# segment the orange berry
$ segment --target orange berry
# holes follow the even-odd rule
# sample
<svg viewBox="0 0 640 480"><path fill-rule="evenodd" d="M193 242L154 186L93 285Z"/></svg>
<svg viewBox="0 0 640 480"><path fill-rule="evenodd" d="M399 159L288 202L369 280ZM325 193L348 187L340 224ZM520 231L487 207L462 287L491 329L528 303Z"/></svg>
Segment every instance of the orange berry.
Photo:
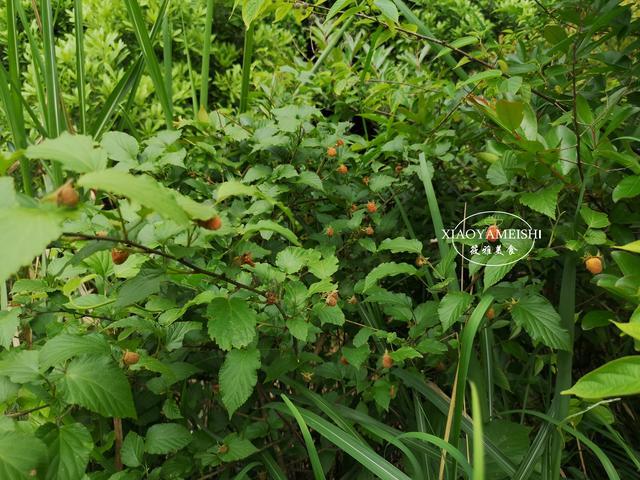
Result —
<svg viewBox="0 0 640 480"><path fill-rule="evenodd" d="M377 206L375 202L373 201L369 201L366 206L367 209L369 213L373 213L377 212Z"/></svg>
<svg viewBox="0 0 640 480"><path fill-rule="evenodd" d="M350 208L350 211L353 213L357 211L358 209L358 208L356 204L352 204Z"/></svg>
<svg viewBox="0 0 640 480"><path fill-rule="evenodd" d="M495 311L493 307L491 307L486 311L485 315L488 320L493 320L495 317Z"/></svg>
<svg viewBox="0 0 640 480"><path fill-rule="evenodd" d="M337 151L335 147L329 147L327 150L327 155L330 157L336 157L337 155Z"/></svg>
<svg viewBox="0 0 640 480"><path fill-rule="evenodd" d="M345 365L349 365L349 363L346 357L345 356L341 356L340 361L341 364Z"/></svg>
<svg viewBox="0 0 640 480"><path fill-rule="evenodd" d="M328 294L325 300L326 305L330 307L334 307L337 305L338 299L339 296L337 291L335 291Z"/></svg>
<svg viewBox="0 0 640 480"><path fill-rule="evenodd" d="M77 191L73 187L69 182L59 189L56 197L58 206L63 206L72 208L76 207L79 202L80 197Z"/></svg>
<svg viewBox="0 0 640 480"><path fill-rule="evenodd" d="M365 234L369 236L375 235L374 234L375 232L373 228L374 227L368 226L364 229Z"/></svg>
<svg viewBox="0 0 640 480"><path fill-rule="evenodd" d="M332 237L334 234L335 233L333 227L330 226L326 228L326 234L328 237Z"/></svg>
<svg viewBox="0 0 640 480"><path fill-rule="evenodd" d="M393 366L394 362L394 361L390 354L385 349L385 352L382 358L382 366L387 369L391 368Z"/></svg>
<svg viewBox="0 0 640 480"><path fill-rule="evenodd" d="M209 230L215 230L213 231L220 229L222 225L222 221L220 217L218 215L207 220L202 221L198 221L198 224L202 227Z"/></svg>
<svg viewBox="0 0 640 480"><path fill-rule="evenodd" d="M489 242L494 243L498 240L499 240L501 232L500 231L498 227L494 224L487 228L486 232L485 237Z"/></svg>
<svg viewBox="0 0 640 480"><path fill-rule="evenodd" d="M362 179L363 184L366 186L368 186L370 181L370 177L368 176L364 176Z"/></svg>
<svg viewBox="0 0 640 480"><path fill-rule="evenodd" d="M229 450L229 446L225 444L223 444L218 447L218 453L220 454L224 454L228 452Z"/></svg>
<svg viewBox="0 0 640 480"><path fill-rule="evenodd" d="M419 269L427 264L427 260L424 256L420 255L417 258L416 256L415 264Z"/></svg>
<svg viewBox="0 0 640 480"><path fill-rule="evenodd" d="M338 139L336 143L336 146L339 147L344 145L344 141L342 139Z"/></svg>
<svg viewBox="0 0 640 480"><path fill-rule="evenodd" d="M127 365L133 365L139 362L140 356L138 353L130 351L125 351L123 355L123 363Z"/></svg>
<svg viewBox="0 0 640 480"><path fill-rule="evenodd" d="M601 257L597 256L590 256L585 260L585 265L588 271L594 275L600 274L603 270L603 263Z"/></svg>
<svg viewBox="0 0 640 480"><path fill-rule="evenodd" d="M267 306L268 305L273 305L277 303L278 302L278 298L275 292L269 291L265 294Z"/></svg>
<svg viewBox="0 0 640 480"><path fill-rule="evenodd" d="M395 170L394 168L396 174L400 174L403 170L403 166L399 164L395 166Z"/></svg>
<svg viewBox="0 0 640 480"><path fill-rule="evenodd" d="M342 164L335 170L338 172L338 173L343 175L348 173L348 168L346 165Z"/></svg>
<svg viewBox="0 0 640 480"><path fill-rule="evenodd" d="M114 264L119 265L125 262L129 256L129 252L126 250L118 249L114 248L113 250L112 248L111 254L112 260Z"/></svg>

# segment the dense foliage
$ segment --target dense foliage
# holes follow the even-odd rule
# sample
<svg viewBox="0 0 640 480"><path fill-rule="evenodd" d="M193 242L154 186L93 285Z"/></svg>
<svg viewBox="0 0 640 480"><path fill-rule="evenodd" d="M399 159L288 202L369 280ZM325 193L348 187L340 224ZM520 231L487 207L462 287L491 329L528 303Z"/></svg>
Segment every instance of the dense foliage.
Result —
<svg viewBox="0 0 640 480"><path fill-rule="evenodd" d="M640 412L640 160L640 8L632 1L441 0L406 4L401 0L339 0L333 3L272 0L167 2L69 0L32 2L9 0L2 6L0 89L2 152L0 166L0 479L203 479L207 478L466 479L632 479L640 477L638 418ZM541 234L534 242L492 237L517 231L515 215ZM468 220L483 238L453 242L445 232ZM485 239L504 248L504 256L491 256L480 248Z"/></svg>

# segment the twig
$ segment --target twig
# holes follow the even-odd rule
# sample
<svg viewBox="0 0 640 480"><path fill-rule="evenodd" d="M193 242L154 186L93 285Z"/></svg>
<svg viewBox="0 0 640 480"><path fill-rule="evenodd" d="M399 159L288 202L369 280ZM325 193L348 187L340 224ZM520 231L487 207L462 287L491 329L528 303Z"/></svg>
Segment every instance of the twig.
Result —
<svg viewBox="0 0 640 480"><path fill-rule="evenodd" d="M13 418L14 417L18 417L26 415L42 409L47 408L51 405L47 404L46 404L41 406L32 408L27 410L15 412L4 414L4 416Z"/></svg>

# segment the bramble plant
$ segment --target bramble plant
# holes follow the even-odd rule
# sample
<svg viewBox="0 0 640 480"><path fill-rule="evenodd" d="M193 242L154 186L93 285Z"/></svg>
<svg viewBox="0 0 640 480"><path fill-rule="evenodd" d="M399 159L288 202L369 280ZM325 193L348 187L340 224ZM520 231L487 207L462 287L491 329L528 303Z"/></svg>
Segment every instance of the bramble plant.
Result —
<svg viewBox="0 0 640 480"><path fill-rule="evenodd" d="M0 99L3 147L0 162L0 479L98 480L246 478L267 479L635 479L640 475L637 396L640 392L640 98L638 94L640 11L634 2L500 0L415 2L388 0L193 2L189 3L77 0L30 2L8 0L2 8ZM455 226L481 233L472 238L450 236ZM519 220L538 233L533 238L520 236Z"/></svg>

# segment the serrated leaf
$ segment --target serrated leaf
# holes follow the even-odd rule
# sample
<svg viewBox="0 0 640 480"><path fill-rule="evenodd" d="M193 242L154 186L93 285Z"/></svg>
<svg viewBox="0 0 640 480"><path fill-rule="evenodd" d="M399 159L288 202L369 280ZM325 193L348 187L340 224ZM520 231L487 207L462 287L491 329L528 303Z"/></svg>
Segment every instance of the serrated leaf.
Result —
<svg viewBox="0 0 640 480"><path fill-rule="evenodd" d="M10 431L0 431L0 478L10 480L28 480L34 478L31 474L33 469L37 469L38 466L46 461L47 453L47 449L43 442L34 436L29 434Z"/></svg>
<svg viewBox="0 0 640 480"><path fill-rule="evenodd" d="M261 367L260 354L260 350L254 349L233 350L227 353L219 374L220 384L220 390L222 397L222 401L231 417L236 410L245 403L252 393L257 381L257 370Z"/></svg>
<svg viewBox="0 0 640 480"><path fill-rule="evenodd" d="M546 298L536 295L532 295L520 299L513 307L511 311L512 318L519 326L524 328L533 339L540 342L549 347L566 350L570 348L569 334L561 325L561 320L560 316Z"/></svg>
<svg viewBox="0 0 640 480"><path fill-rule="evenodd" d="M253 233L258 232L271 231L279 234L288 240L292 243L297 246L301 245L297 237L291 230L287 228L282 226L275 222L270 220L261 220L256 223L246 226L242 233L245 235L249 235Z"/></svg>
<svg viewBox="0 0 640 480"><path fill-rule="evenodd" d="M312 310L314 315L321 321L321 325L330 324L341 326L345 323L345 317L343 312L338 305L332 307L327 305L323 302L324 303L317 303L314 305Z"/></svg>
<svg viewBox="0 0 640 480"><path fill-rule="evenodd" d="M14 207L7 209L0 210L0 244L3 248L0 266L0 282L4 282L21 267L25 266L31 263L34 257L42 253L49 244L60 236L62 232L61 225L63 218L55 213L33 208Z"/></svg>
<svg viewBox="0 0 640 480"><path fill-rule="evenodd" d="M387 263L383 263L374 268L365 278L363 290L365 292L376 284L380 279L390 276L395 276L404 274L408 275L412 275L416 273L417 269L411 265L404 263L389 262Z"/></svg>
<svg viewBox="0 0 640 480"><path fill-rule="evenodd" d="M183 225L188 224L189 220L188 216L178 203L172 191L165 187L149 176L143 175L135 176L123 171L111 169L85 174L79 178L78 185L87 188L97 189L125 197L155 211L161 215Z"/></svg>
<svg viewBox="0 0 640 480"><path fill-rule="evenodd" d="M152 454L166 454L175 452L185 447L190 443L192 439L190 431L182 425L175 423L167 423L163 424L154 424L148 429L145 438L145 451Z"/></svg>
<svg viewBox="0 0 640 480"><path fill-rule="evenodd" d="M49 456L47 469L45 477L46 480L81 480L84 476L94 445L91 435L85 426L80 423L73 423L57 427L51 424L45 424L53 428L45 435L44 440L48 446Z"/></svg>
<svg viewBox="0 0 640 480"><path fill-rule="evenodd" d="M349 364L353 366L358 369L360 368L362 364L366 361L370 354L370 350L368 345L366 343L355 348L347 347L343 347L342 353L347 360Z"/></svg>
<svg viewBox="0 0 640 480"><path fill-rule="evenodd" d="M451 326L460 319L462 315L467 309L473 300L473 296L465 292L450 292L442 299L438 307L438 313L444 332L448 331Z"/></svg>
<svg viewBox="0 0 640 480"><path fill-rule="evenodd" d="M11 350L3 355L0 361L0 370L3 376L9 377L12 382L19 383L26 383L36 381L40 378L38 367L38 362L39 352L32 350Z"/></svg>
<svg viewBox="0 0 640 480"><path fill-rule="evenodd" d="M258 451L258 449L248 439L240 438L237 433L232 433L224 438L223 443L227 448L228 446L226 453L218 453L218 455L223 462L232 462L244 459Z"/></svg>
<svg viewBox="0 0 640 480"><path fill-rule="evenodd" d="M604 213L593 210L587 206L583 205L580 210L580 214L583 219L589 228L604 228L610 225L607 215Z"/></svg>
<svg viewBox="0 0 640 480"><path fill-rule="evenodd" d="M94 148L93 140L91 137L83 135L72 135L67 132L63 132L60 136L54 139L46 139L38 145L33 145L28 147L24 155L31 159L40 159L56 161L60 163L65 170L70 170L79 173L86 173L105 169L107 165L107 156L105 151L101 148Z"/></svg>
<svg viewBox="0 0 640 480"><path fill-rule="evenodd" d="M208 331L211 338L224 350L230 350L233 348L241 348L247 346L255 338L255 330L257 319L257 314L250 308L245 300L238 298L219 298L212 299L207 309L208 317Z"/></svg>
<svg viewBox="0 0 640 480"><path fill-rule="evenodd" d="M578 380L574 386L568 390L561 392L566 395L574 395L582 398L591 399L595 399L640 394L640 356L627 356L612 361L588 373Z"/></svg>
<svg viewBox="0 0 640 480"><path fill-rule="evenodd" d="M123 442L121 450L121 458L124 465L134 468L141 465L143 460L145 443L144 438L139 435L134 431L130 431L126 436Z"/></svg>
<svg viewBox="0 0 640 480"><path fill-rule="evenodd" d="M422 253L422 242L416 239L407 239L403 237L400 237L392 239L385 239L378 247L378 251L384 250L388 250L393 253L406 252L418 254Z"/></svg>
<svg viewBox="0 0 640 480"><path fill-rule="evenodd" d="M556 210L558 199L558 195L563 186L559 184L556 184L549 187L534 192L530 192L521 194L519 199L520 203L530 208L535 211L543 214L555 220L556 216Z"/></svg>
<svg viewBox="0 0 640 480"><path fill-rule="evenodd" d="M120 163L129 164L138 164L137 155L139 151L139 144L135 138L123 132L115 131L108 132L103 135L100 143L106 152L108 157Z"/></svg>
<svg viewBox="0 0 640 480"><path fill-rule="evenodd" d="M62 333L48 340L40 351L39 361L41 369L46 369L52 366L58 365L76 356L88 354L108 356L111 352L109 345L105 338L101 335L96 333L77 335L66 333Z"/></svg>
<svg viewBox="0 0 640 480"><path fill-rule="evenodd" d="M374 0L374 5L379 8L383 15L391 20L395 23L398 23L399 17L397 8L394 3L390 0Z"/></svg>
<svg viewBox="0 0 640 480"><path fill-rule="evenodd" d="M79 405L101 415L108 417L136 418L136 413L128 380L122 371L108 357L79 357L70 362L63 377L57 382L65 400L69 403Z"/></svg>
<svg viewBox="0 0 640 480"><path fill-rule="evenodd" d="M339 261L337 257L333 255L331 255L322 259L313 260L308 263L308 271L319 279L330 278L333 274L337 272L339 267Z"/></svg>
<svg viewBox="0 0 640 480"><path fill-rule="evenodd" d="M422 357L422 354L413 348L405 346L394 351L390 352L390 356L394 361L398 362L409 359Z"/></svg>

